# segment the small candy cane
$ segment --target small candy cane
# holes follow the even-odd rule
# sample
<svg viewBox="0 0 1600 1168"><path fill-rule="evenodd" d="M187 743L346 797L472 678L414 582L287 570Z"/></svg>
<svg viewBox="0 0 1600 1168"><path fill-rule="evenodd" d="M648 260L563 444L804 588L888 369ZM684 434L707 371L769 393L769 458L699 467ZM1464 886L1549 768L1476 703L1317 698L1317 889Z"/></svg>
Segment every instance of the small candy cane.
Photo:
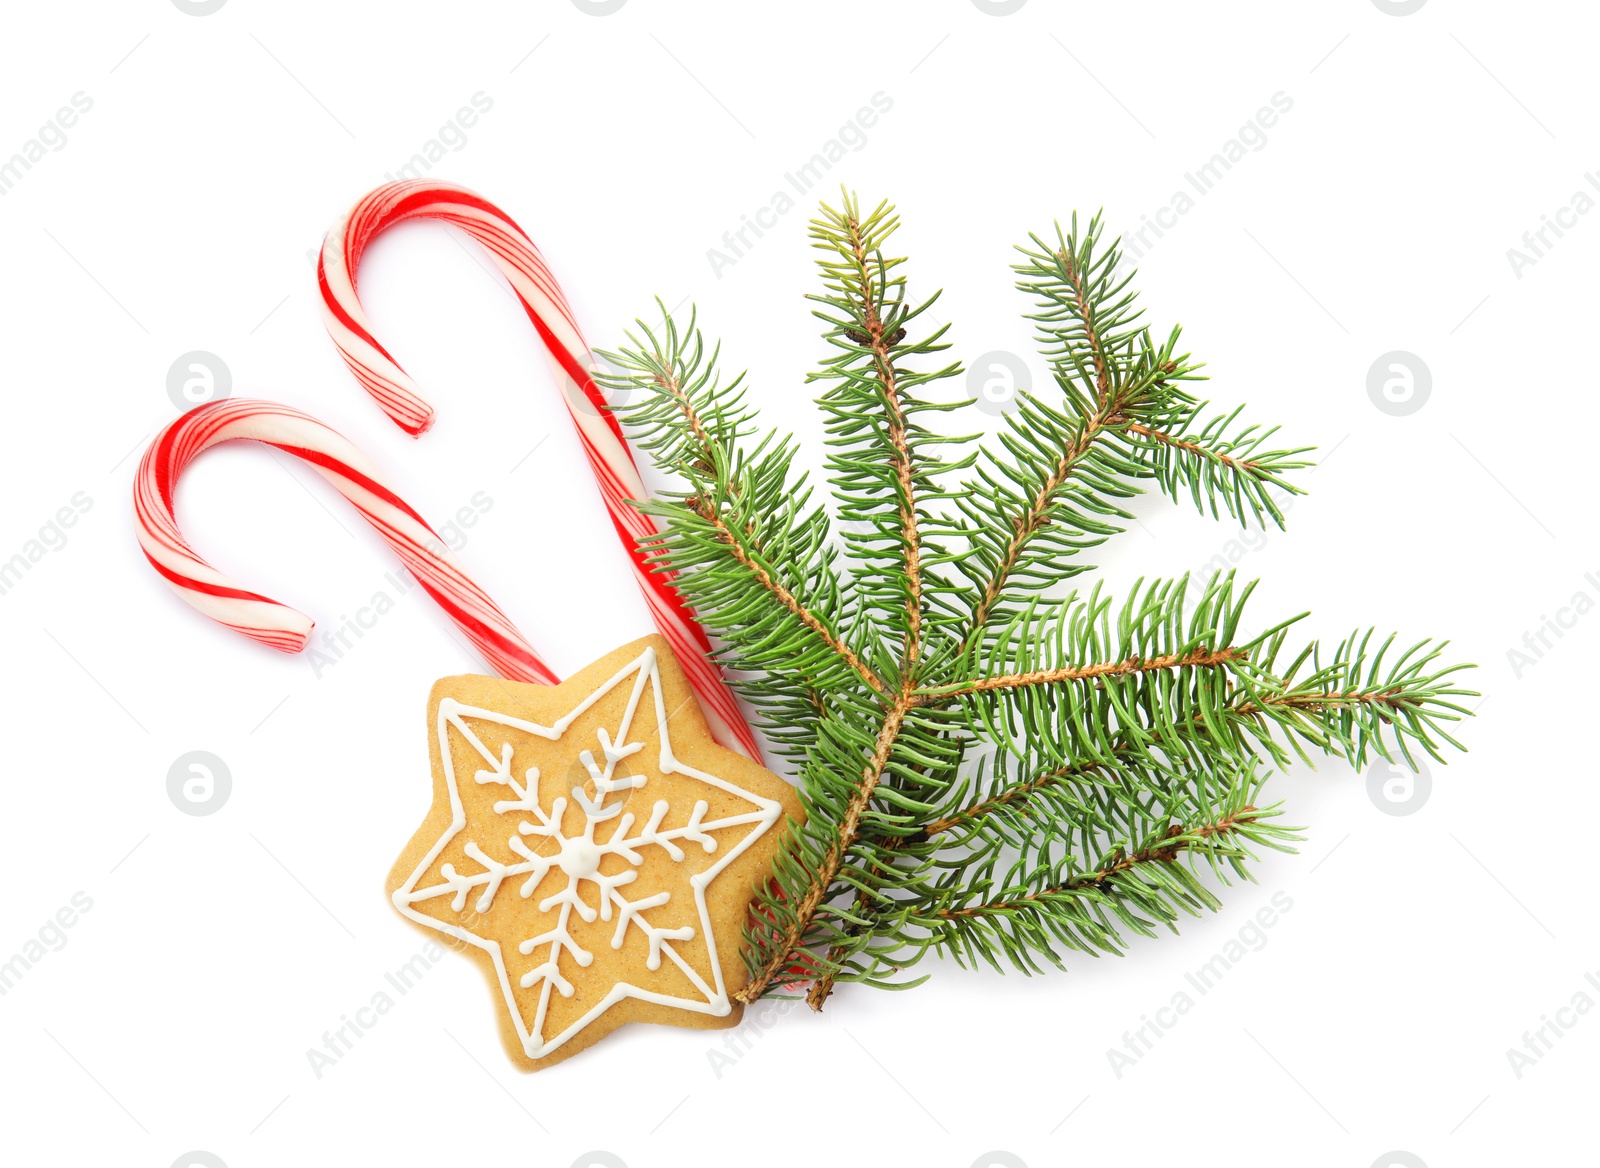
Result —
<svg viewBox="0 0 1600 1168"><path fill-rule="evenodd" d="M759 761L759 747L711 656L709 640L664 573L651 571L641 547L659 535L655 522L628 503L648 497L623 433L589 371L594 362L561 289L528 235L500 209L465 188L428 179L385 184L364 197L328 234L319 257L318 277L328 331L354 375L396 423L415 437L428 429L435 415L412 380L374 336L357 297L355 275L362 253L375 237L392 225L417 217L439 218L460 228L484 245L502 270L543 341L569 411L597 479L605 506L633 565L634 574L658 628L673 649L688 676L718 741Z"/></svg>
<svg viewBox="0 0 1600 1168"><path fill-rule="evenodd" d="M300 410L263 400L235 399L198 407L169 424L146 451L135 480L134 502L139 542L153 567L185 601L209 617L261 643L292 654L305 648L313 623L305 614L240 586L197 555L178 530L173 507L174 487L185 468L206 449L229 440L255 440L303 459L340 491L396 552L405 566L503 678L551 685L559 681L508 618L468 576L433 529L383 481L362 453L335 431Z"/></svg>

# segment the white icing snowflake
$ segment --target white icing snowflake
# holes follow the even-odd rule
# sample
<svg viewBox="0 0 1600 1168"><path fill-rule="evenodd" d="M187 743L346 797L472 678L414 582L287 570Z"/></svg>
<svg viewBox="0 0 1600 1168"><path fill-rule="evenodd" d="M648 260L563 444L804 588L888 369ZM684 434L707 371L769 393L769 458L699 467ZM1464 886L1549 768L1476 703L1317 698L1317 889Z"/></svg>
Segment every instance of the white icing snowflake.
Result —
<svg viewBox="0 0 1600 1168"><path fill-rule="evenodd" d="M648 649L550 727L442 698L437 711L437 734L452 811L452 823L392 899L404 916L490 952L505 1000L530 1058L548 1055L616 1002L629 996L721 1017L731 1010L704 894L713 880L781 816L782 806L674 758L655 650ZM675 997L619 980L596 1006L548 1040L543 1034L552 991L570 999L575 989L562 964L588 967L594 958L568 931L574 913L586 923L616 921L609 944L620 950L631 928L647 940L646 968L657 971L664 958L683 972L700 997ZM573 722L609 692L632 678L634 687L615 737L599 727L596 747L582 749L577 756L595 790L592 799L582 785L540 807L538 767L527 767L520 783L512 771L513 744L505 743L496 757L468 723L487 722L558 741ZM654 800L644 821L623 806L636 789L643 794L649 779L623 764L646 747L627 739L648 682L653 695L659 747L658 772L688 776L747 801L754 810L707 821L708 801L696 800L684 824L663 828L672 809L665 799ZM680 955L672 943L695 938L695 926L657 927L648 914L671 901L670 890L629 899L646 848L657 848L676 864L684 862L688 846L715 855L720 845L713 831L747 825L754 828L724 848L715 862L686 879L695 899L701 937L710 957L709 978ZM559 885L536 902L540 913L554 913L552 926L516 944L519 987L540 989L534 1017L526 1020L516 998L500 941L418 911L414 904L448 896L452 911L462 913L471 897L476 914L488 913L508 880L517 895L528 899L553 875ZM487 764L472 776L477 785L501 785L514 797L494 802L495 820L476 825L462 852L483 870L463 874L449 861L439 866L435 883L419 887L445 848L467 825L452 754L451 733L468 742ZM508 829L506 847L521 859L502 863L478 845L500 828ZM567 836L561 826L571 805L583 813L581 833ZM602 861L614 855L629 865L611 875L602 871ZM614 820L615 828L597 842L596 828Z"/></svg>

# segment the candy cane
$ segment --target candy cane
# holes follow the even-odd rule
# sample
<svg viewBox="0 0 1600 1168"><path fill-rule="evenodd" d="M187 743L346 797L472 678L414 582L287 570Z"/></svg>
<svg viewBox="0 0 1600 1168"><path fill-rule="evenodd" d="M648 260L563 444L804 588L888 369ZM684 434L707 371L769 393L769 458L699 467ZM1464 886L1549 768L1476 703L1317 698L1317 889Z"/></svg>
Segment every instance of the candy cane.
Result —
<svg viewBox="0 0 1600 1168"><path fill-rule="evenodd" d="M421 217L441 219L462 229L485 246L502 270L543 341L565 401L598 482L605 505L633 566L635 577L659 629L681 661L718 741L759 760L759 746L710 656L710 643L665 573L651 571L642 547L659 535L654 521L628 504L647 495L621 429L589 371L594 361L561 289L528 235L500 209L463 187L435 181L415 180L387 184L366 195L329 231L319 258L318 277L328 331L354 375L396 423L415 437L428 429L435 415L415 383L374 336L356 293L355 274L363 251L380 232L404 220Z"/></svg>
<svg viewBox="0 0 1600 1168"><path fill-rule="evenodd" d="M139 541L151 565L185 601L215 620L262 643L289 653L303 650L314 622L300 611L242 588L202 559L183 538L177 526L173 505L174 488L184 469L204 450L223 442L248 439L260 442L303 459L340 491L391 546L422 587L443 608L499 674L513 680L555 685L559 680L487 594L469 579L437 533L382 480L366 458L341 435L300 410L267 401L240 399L212 403L192 410L165 427L146 451L135 480L134 501Z"/></svg>

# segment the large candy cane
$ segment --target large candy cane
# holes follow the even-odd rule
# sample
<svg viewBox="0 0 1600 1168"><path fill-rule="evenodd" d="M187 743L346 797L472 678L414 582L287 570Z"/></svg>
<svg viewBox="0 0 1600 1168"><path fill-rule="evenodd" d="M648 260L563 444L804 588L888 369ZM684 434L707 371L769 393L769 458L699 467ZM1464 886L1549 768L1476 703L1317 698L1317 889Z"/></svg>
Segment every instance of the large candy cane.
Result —
<svg viewBox="0 0 1600 1168"><path fill-rule="evenodd" d="M139 541L151 564L184 600L211 618L262 643L290 653L303 650L314 622L303 613L239 586L200 557L183 538L177 526L173 506L174 488L184 469L204 450L223 442L248 438L300 457L337 488L392 547L422 587L444 609L501 677L550 685L559 680L487 594L469 579L437 533L385 483L361 452L339 434L302 411L268 401L237 399L197 407L168 425L147 449L135 480L134 501Z"/></svg>
<svg viewBox="0 0 1600 1168"><path fill-rule="evenodd" d="M641 546L658 535L656 524L628 503L647 495L621 429L590 373L593 360L562 291L530 238L505 212L463 187L434 181L415 180L383 185L364 197L329 231L319 259L318 276L327 329L354 375L396 423L415 437L430 427L434 415L415 383L374 336L356 295L355 276L363 250L387 227L417 217L439 218L462 229L485 246L502 270L543 341L565 401L598 482L603 499L657 625L684 667L718 741L760 760L759 746L710 655L710 642L664 573L650 571Z"/></svg>

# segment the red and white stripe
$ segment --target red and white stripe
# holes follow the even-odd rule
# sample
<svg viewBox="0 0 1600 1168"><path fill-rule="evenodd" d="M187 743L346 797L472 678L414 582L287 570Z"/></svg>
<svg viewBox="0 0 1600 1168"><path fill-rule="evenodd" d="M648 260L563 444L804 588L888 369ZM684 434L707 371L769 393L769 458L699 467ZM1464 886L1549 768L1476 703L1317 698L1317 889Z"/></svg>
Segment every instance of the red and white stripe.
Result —
<svg viewBox="0 0 1600 1168"><path fill-rule="evenodd" d="M487 249L505 275L543 341L566 404L599 485L602 497L660 633L666 638L691 681L714 735L723 744L759 760L759 747L711 655L710 643L665 573L650 571L640 545L659 534L655 523L628 503L648 497L620 426L591 375L593 359L561 289L528 235L500 209L465 188L428 179L385 184L364 197L328 233L317 266L326 327L351 371L391 418L414 437L428 429L435 415L415 383L374 336L356 293L355 276L363 250L386 228L411 218L437 218L463 229Z"/></svg>
<svg viewBox="0 0 1600 1168"><path fill-rule="evenodd" d="M222 441L255 440L305 460L347 498L390 545L425 591L440 605L499 674L513 680L555 685L559 679L495 603L468 577L439 535L382 480L364 455L338 433L300 410L267 401L235 398L197 407L168 425L147 449L135 479L134 502L139 542L153 567L184 600L211 618L255 640L288 653L304 649L314 622L300 611L243 588L202 559L181 535L173 512L174 491L183 470L202 452Z"/></svg>

